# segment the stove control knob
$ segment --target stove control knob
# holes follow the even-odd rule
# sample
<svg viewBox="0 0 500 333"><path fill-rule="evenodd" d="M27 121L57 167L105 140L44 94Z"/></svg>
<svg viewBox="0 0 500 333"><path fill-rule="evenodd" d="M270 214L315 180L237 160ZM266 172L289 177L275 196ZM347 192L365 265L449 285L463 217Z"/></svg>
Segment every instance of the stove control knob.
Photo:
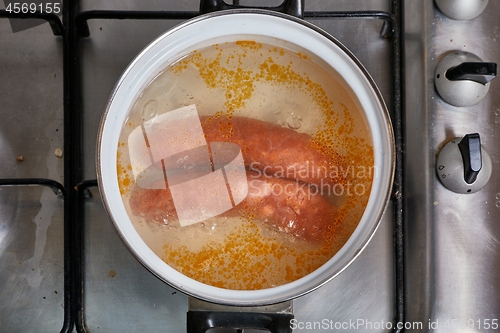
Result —
<svg viewBox="0 0 500 333"><path fill-rule="evenodd" d="M455 20L471 20L480 15L485 9L488 3L488 0L435 0L436 4L443 14Z"/></svg>
<svg viewBox="0 0 500 333"><path fill-rule="evenodd" d="M474 105L478 103L485 97L489 90L490 86L489 82L495 78L497 74L497 64L490 62L484 62L477 56L468 52L457 51L447 55L441 60L436 69L435 76L435 86L440 96L448 103L455 106L466 107Z"/></svg>
<svg viewBox="0 0 500 333"><path fill-rule="evenodd" d="M436 165L436 171L439 179L444 186L454 192L464 194L477 192L485 186L489 180L492 172L492 164L490 156L481 146L479 133L466 134L463 138L457 138L451 141L444 146L439 153Z"/></svg>

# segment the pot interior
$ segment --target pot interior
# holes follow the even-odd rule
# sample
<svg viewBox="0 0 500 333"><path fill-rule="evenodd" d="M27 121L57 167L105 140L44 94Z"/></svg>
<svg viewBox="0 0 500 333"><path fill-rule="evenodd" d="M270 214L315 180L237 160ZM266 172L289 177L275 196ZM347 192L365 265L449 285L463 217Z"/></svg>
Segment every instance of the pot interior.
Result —
<svg viewBox="0 0 500 333"><path fill-rule="evenodd" d="M297 20L280 15L249 11L236 11L231 14L217 14L193 20L162 36L142 52L123 75L109 103L102 125L99 152L99 179L108 211L124 241L143 264L163 280L188 293L201 298L222 303L252 304L277 302L312 290L340 272L356 257L374 232L385 206L392 176L392 146L390 126L384 105L366 72L339 43Z"/></svg>

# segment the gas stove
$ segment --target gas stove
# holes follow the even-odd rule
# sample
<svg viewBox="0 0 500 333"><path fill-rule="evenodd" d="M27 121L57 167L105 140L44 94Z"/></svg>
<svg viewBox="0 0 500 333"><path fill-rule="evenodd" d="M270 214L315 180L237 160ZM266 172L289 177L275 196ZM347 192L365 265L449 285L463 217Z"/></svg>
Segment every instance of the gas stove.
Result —
<svg viewBox="0 0 500 333"><path fill-rule="evenodd" d="M475 1L455 1L455 6L450 8L446 1L426 2L405 1L405 86L404 90L405 102L405 221L406 314L406 321L425 321L424 329L428 331L451 332L497 332L500 313L499 282L500 267L499 246L500 229L499 174L499 133L500 82L496 79L488 83L489 89L483 97L474 88L486 89L484 84L466 80L448 80L456 94L449 96L439 88L442 78L439 69L450 60L459 59L458 63L448 63L451 68L469 61L470 56L480 58L471 63L500 63L500 19L496 14L500 9L498 1L476 1L477 6L487 4L483 12L474 13L472 9L465 10L466 17L461 17L460 10ZM464 182L455 187L448 182L447 164L441 161L448 143L459 142L468 134L479 134L482 155L491 155L492 173L484 187L474 193L476 189ZM476 182L488 173L485 157ZM461 90L461 84L471 84L465 91ZM460 174L460 182L465 176Z"/></svg>
<svg viewBox="0 0 500 333"><path fill-rule="evenodd" d="M339 331L344 332L451 332L496 331L500 314L499 284L500 262L498 246L500 203L497 165L500 157L495 141L500 115L499 83L494 79L483 99L472 106L455 106L444 100L436 88L436 67L449 52L474 53L485 63L498 63L500 59L500 4L490 0L485 11L472 19L458 21L433 1L364 0L327 2L306 0L304 18L330 33L354 53L371 75L381 91L392 117L397 145L397 168L393 197L376 233L367 247L343 273L317 290L281 306L265 310L272 312L293 312L293 321L283 329L299 332ZM187 311L205 307L156 278L131 255L116 233L105 211L97 188L95 162L97 131L108 97L120 75L137 54L156 37L181 22L199 14L199 1L93 1L61 2L62 16L48 15L51 24L13 24L21 14L1 13L0 28L0 157L0 299L0 332L186 332ZM456 193L443 186L436 157L446 143L473 133L479 133L482 149L491 155L492 173L484 188L474 193ZM255 6L278 6L282 1L248 1L238 3ZM222 329L209 332L230 332L234 330Z"/></svg>

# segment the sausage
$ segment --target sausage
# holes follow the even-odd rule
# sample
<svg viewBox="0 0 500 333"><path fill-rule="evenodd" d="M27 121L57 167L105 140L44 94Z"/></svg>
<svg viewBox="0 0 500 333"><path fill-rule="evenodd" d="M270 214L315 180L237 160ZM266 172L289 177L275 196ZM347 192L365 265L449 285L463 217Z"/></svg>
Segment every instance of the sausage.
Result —
<svg viewBox="0 0 500 333"><path fill-rule="evenodd" d="M326 149L314 143L311 136L305 133L300 133L292 129L268 122L252 118L236 116L229 118L225 116L200 117L207 142L231 142L240 146L245 164L250 170L257 171L280 178L292 179L322 187L327 184L331 186L339 181L337 173L330 172L340 164L340 156L331 149Z"/></svg>
<svg viewBox="0 0 500 333"><path fill-rule="evenodd" d="M335 217L336 209L327 199L305 183L293 180L273 177L254 171L247 171L248 195L242 202L232 209L224 213L223 216L243 216L256 219L264 222L275 230L288 233L311 242L321 242L327 233L328 229ZM173 199L168 189L147 189L136 186L132 192L129 203L131 209L134 215L143 217L148 220L161 221L165 219L171 221L177 219Z"/></svg>
<svg viewBox="0 0 500 333"><path fill-rule="evenodd" d="M338 209L321 194L324 185L333 184L336 180L328 172L332 166L338 165L339 157L335 152L322 150L320 146L315 146L310 135L264 121L245 117L205 116L200 118L206 142L230 142L238 145L241 150L246 170L248 194L244 200L235 207L222 215L227 216L244 216L262 221L276 230L288 233L311 242L321 242L328 233L328 229L333 223ZM129 203L134 215L155 221L166 221L178 220L170 189L151 189L136 186L132 192ZM195 168L203 165L203 154L190 154L189 160ZM164 160L164 169L176 169L174 158L170 161Z"/></svg>
<svg viewBox="0 0 500 333"><path fill-rule="evenodd" d="M254 212L257 219L265 222L275 229L285 232L312 242L319 242L323 240L328 233L328 228L332 223L336 215L336 207L329 202L325 197L306 184L298 181L273 177L263 174L260 175L254 172L247 172L247 176L249 192L246 198L241 204L236 207L239 212L243 215L249 211Z"/></svg>

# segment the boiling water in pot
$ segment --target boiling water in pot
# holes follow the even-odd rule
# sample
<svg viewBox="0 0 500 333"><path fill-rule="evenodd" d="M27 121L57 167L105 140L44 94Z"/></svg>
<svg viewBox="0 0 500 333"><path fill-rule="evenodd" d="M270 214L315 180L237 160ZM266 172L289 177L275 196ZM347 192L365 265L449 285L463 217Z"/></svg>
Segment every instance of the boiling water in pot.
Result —
<svg viewBox="0 0 500 333"><path fill-rule="evenodd" d="M118 180L124 204L136 229L153 251L169 265L186 275L203 283L228 289L251 290L267 288L288 283L309 274L330 259L349 238L361 217L368 199L375 171L373 167L373 148L366 120L354 96L334 71L305 50L299 50L291 45L240 40L213 45L185 55L167 67L152 80L137 98L123 127L118 148ZM160 159L152 158L156 151L170 149L164 138L167 132L177 132L168 139L172 146L192 144L192 150ZM222 185L203 185L202 177L211 177L221 169L225 169ZM174 186L184 185L183 181L196 183L193 191L177 195ZM217 167L215 162L218 146L231 148L221 155L232 155ZM232 170L221 168L235 157L240 158ZM198 135L196 140L178 134L183 132ZM136 157L141 154L147 157L138 163ZM210 214L215 205L221 209ZM216 146L218 142L235 144ZM202 214L193 217L191 210ZM203 164L205 154L208 162Z"/></svg>

